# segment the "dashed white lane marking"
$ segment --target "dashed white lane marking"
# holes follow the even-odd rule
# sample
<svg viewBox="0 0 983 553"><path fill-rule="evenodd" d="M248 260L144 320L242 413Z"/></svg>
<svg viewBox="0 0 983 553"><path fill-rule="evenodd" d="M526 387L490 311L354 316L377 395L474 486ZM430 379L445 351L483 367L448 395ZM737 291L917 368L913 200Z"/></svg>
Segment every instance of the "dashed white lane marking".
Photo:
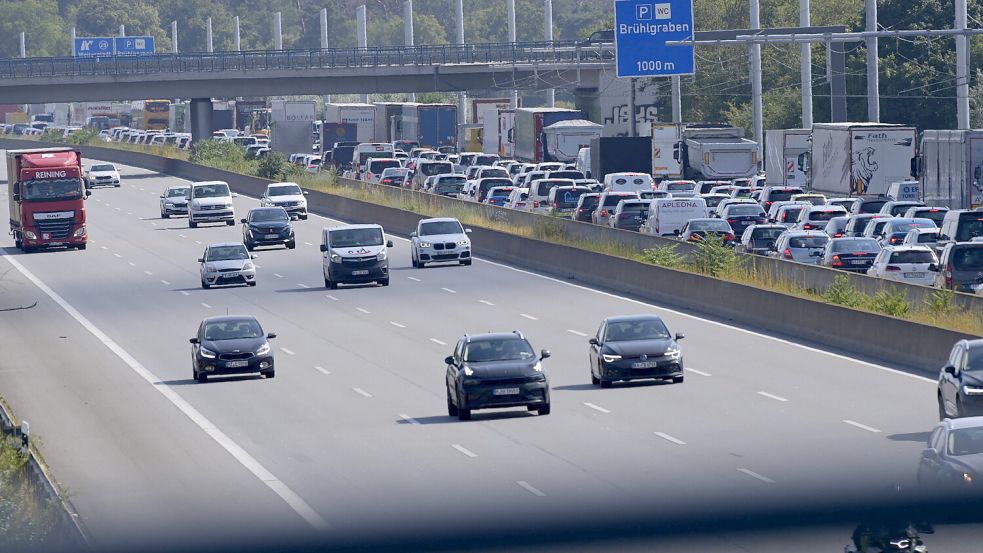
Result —
<svg viewBox="0 0 983 553"><path fill-rule="evenodd" d="M408 279L417 282L421 282L421 280L417 278L410 276L409 275Z"/></svg>
<svg viewBox="0 0 983 553"><path fill-rule="evenodd" d="M599 406L589 402L584 402L583 404L588 407L592 409L596 410L602 413L609 414L611 411Z"/></svg>
<svg viewBox="0 0 983 553"><path fill-rule="evenodd" d="M527 491L538 497L545 497L546 494L524 481L517 481L516 484Z"/></svg>
<svg viewBox="0 0 983 553"><path fill-rule="evenodd" d="M680 445L687 445L684 441L662 432L654 432L654 436L655 435L663 439L675 444Z"/></svg>
<svg viewBox="0 0 983 553"><path fill-rule="evenodd" d="M159 225L155 222L151 222L151 225L153 226L157 226Z"/></svg>
<svg viewBox="0 0 983 553"><path fill-rule="evenodd" d="M254 267L258 269L261 269L262 267L261 265L254 263Z"/></svg>
<svg viewBox="0 0 983 553"><path fill-rule="evenodd" d="M477 454L462 446L458 444L451 444L454 449L468 457L472 458L477 457Z"/></svg>
<svg viewBox="0 0 983 553"><path fill-rule="evenodd" d="M195 242L196 244L201 245L203 244L202 241L198 240L195 240Z"/></svg>
<svg viewBox="0 0 983 553"><path fill-rule="evenodd" d="M745 468L739 468L738 471L746 475L756 479L762 482L771 484L775 483L775 481L767 477Z"/></svg>
<svg viewBox="0 0 983 553"><path fill-rule="evenodd" d="M865 430L872 433L878 433L882 432L878 429L849 419L841 421L854 427Z"/></svg>
<svg viewBox="0 0 983 553"><path fill-rule="evenodd" d="M761 396L781 402L787 402L790 401L786 398L772 394L762 391L756 393Z"/></svg>
<svg viewBox="0 0 983 553"><path fill-rule="evenodd" d="M481 299L483 300L479 300L479 302L488 306L494 306L495 304L489 301L485 300Z"/></svg>
<svg viewBox="0 0 983 553"><path fill-rule="evenodd" d="M313 246L313 244L309 242L305 241L303 243L308 246Z"/></svg>
<svg viewBox="0 0 983 553"><path fill-rule="evenodd" d="M360 307L356 307L356 310L364 314L370 314L370 312L369 311L365 309Z"/></svg>
<svg viewBox="0 0 983 553"><path fill-rule="evenodd" d="M182 290L179 292L183 295L188 296L191 294L189 292Z"/></svg>
<svg viewBox="0 0 983 553"><path fill-rule="evenodd" d="M289 349L284 347L280 347L280 350L289 355L295 355L295 352Z"/></svg>
<svg viewBox="0 0 983 553"><path fill-rule="evenodd" d="M110 249L106 246L101 246L101 249L103 250L107 250Z"/></svg>
<svg viewBox="0 0 983 553"><path fill-rule="evenodd" d="M354 391L360 395L367 398L372 398L373 396L369 393L362 389L357 387L356 387L352 389Z"/></svg>
<svg viewBox="0 0 983 553"><path fill-rule="evenodd" d="M310 287L310 286L303 283L298 283L297 285L302 288L309 289Z"/></svg>
<svg viewBox="0 0 983 553"><path fill-rule="evenodd" d="M530 320L538 320L538 318L534 316L527 314L523 313L519 315Z"/></svg>
<svg viewBox="0 0 983 553"><path fill-rule="evenodd" d="M113 255L117 258L122 258L122 255L118 253L114 253Z"/></svg>
<svg viewBox="0 0 983 553"><path fill-rule="evenodd" d="M449 293L455 294L456 292L455 290L444 287L443 287L440 289Z"/></svg>
<svg viewBox="0 0 983 553"><path fill-rule="evenodd" d="M154 274L151 271L145 270L144 273L149 276L151 276Z"/></svg>
<svg viewBox="0 0 983 553"><path fill-rule="evenodd" d="M400 328L406 328L406 326L404 325L394 321L390 321L389 324L391 324L393 326Z"/></svg>
<svg viewBox="0 0 983 553"><path fill-rule="evenodd" d="M204 302L199 303L205 308L208 309L212 308L212 306Z"/></svg>
<svg viewBox="0 0 983 553"><path fill-rule="evenodd" d="M315 366L314 369L322 373L323 374L328 375L332 374L327 370L320 366Z"/></svg>
<svg viewBox="0 0 983 553"><path fill-rule="evenodd" d="M129 261L128 264L129 266L133 267L137 266L135 265L137 264L131 261Z"/></svg>
<svg viewBox="0 0 983 553"><path fill-rule="evenodd" d="M435 338L429 338L430 341L434 343L442 346L446 346L448 344L447 343L442 341Z"/></svg>
<svg viewBox="0 0 983 553"><path fill-rule="evenodd" d="M399 414L400 418L407 423L411 425L420 425L421 423L415 419L405 414Z"/></svg>
<svg viewBox="0 0 983 553"><path fill-rule="evenodd" d="M171 283L169 281L161 279L160 282L164 285L170 285Z"/></svg>
<svg viewBox="0 0 983 553"><path fill-rule="evenodd" d="M691 372L698 375L706 377L710 377L713 375L712 374L695 369L687 367L683 370Z"/></svg>
<svg viewBox="0 0 983 553"><path fill-rule="evenodd" d="M214 440L244 467L288 504L294 511L316 530L324 531L329 529L329 524L300 496L268 470L257 460L194 407L111 338L16 260L4 253L0 253L22 274L60 306L73 318L101 342L132 370L141 377Z"/></svg>
<svg viewBox="0 0 983 553"><path fill-rule="evenodd" d="M128 217L129 216L131 216L134 214L131 212L127 212Z"/></svg>
<svg viewBox="0 0 983 553"><path fill-rule="evenodd" d="M587 334L572 329L568 329L567 332L582 337L587 337Z"/></svg>
<svg viewBox="0 0 983 553"><path fill-rule="evenodd" d="M115 210L117 211L121 211L121 208L120 207L116 207Z"/></svg>
<svg viewBox="0 0 983 553"><path fill-rule="evenodd" d="M340 300L336 297L332 295L329 294L325 296L325 297L333 301L338 301Z"/></svg>
<svg viewBox="0 0 983 553"><path fill-rule="evenodd" d="M177 235L181 238L187 238L187 236L183 234L179 234Z"/></svg>
<svg viewBox="0 0 983 553"><path fill-rule="evenodd" d="M274 276L278 278L284 278L284 276L280 274L276 273L274 273Z"/></svg>

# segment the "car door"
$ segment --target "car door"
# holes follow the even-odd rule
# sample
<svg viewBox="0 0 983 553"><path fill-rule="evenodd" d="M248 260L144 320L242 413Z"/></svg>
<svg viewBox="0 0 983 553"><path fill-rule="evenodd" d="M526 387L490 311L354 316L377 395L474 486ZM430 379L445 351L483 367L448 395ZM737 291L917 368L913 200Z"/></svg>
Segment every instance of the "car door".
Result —
<svg viewBox="0 0 983 553"><path fill-rule="evenodd" d="M198 342L197 344L191 344L191 356L192 366L194 370L198 370L197 363L197 354L202 342L204 338L204 323L200 323L199 328L196 335Z"/></svg>
<svg viewBox="0 0 983 553"><path fill-rule="evenodd" d="M453 363L446 365L445 381L448 391L454 390L454 401L457 401L456 393L457 389L457 380L459 368L462 359L463 351L463 340L459 340L452 355Z"/></svg>
<svg viewBox="0 0 983 553"><path fill-rule="evenodd" d="M944 464L944 446L946 438L946 430L944 426L940 425L932 432L928 442L928 448L933 449L936 454L934 458L923 456L920 463L919 472L923 483L930 483L937 484L940 482L941 470Z"/></svg>
<svg viewBox="0 0 983 553"><path fill-rule="evenodd" d="M590 345L590 351L589 358L591 374L599 376L600 374L600 364L599 359L600 355L600 351L603 346L603 342L606 331L606 323L602 322L595 336L596 343Z"/></svg>
<svg viewBox="0 0 983 553"><path fill-rule="evenodd" d="M955 413L956 398L958 391L958 383L960 372L960 364L964 356L962 344L956 344L953 349L946 364L955 368L955 374L950 374L943 369L940 375L940 382L939 386L943 401L946 413Z"/></svg>

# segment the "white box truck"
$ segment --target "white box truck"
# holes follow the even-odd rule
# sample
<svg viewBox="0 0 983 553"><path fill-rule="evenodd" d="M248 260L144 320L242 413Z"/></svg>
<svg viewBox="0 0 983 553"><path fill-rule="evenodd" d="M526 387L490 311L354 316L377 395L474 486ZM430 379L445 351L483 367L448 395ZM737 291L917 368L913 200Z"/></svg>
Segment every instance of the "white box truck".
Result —
<svg viewBox="0 0 983 553"><path fill-rule="evenodd" d="M657 180L670 180L682 178L681 165L673 154L682 138L683 124L677 124L656 122L651 124L652 150L652 175Z"/></svg>
<svg viewBox="0 0 983 553"><path fill-rule="evenodd" d="M503 158L513 158L515 154L515 137L514 133L515 121L515 109L509 109L498 111L498 154Z"/></svg>
<svg viewBox="0 0 983 553"><path fill-rule="evenodd" d="M811 129L784 129L782 130L766 130L765 135L765 173L767 185L805 187L808 183L808 176L799 165L799 157L810 150Z"/></svg>
<svg viewBox="0 0 983 553"><path fill-rule="evenodd" d="M373 104L351 103L327 103L325 107L325 123L354 124L357 130L355 140L362 142L371 142L375 139L376 129L375 124L376 108Z"/></svg>
<svg viewBox="0 0 983 553"><path fill-rule="evenodd" d="M809 173L810 187L815 190L840 195L872 195L887 194L891 183L903 181L910 177L910 170L916 147L916 131L914 127L877 123L818 123L813 126L810 154L803 157L802 169Z"/></svg>
<svg viewBox="0 0 983 553"><path fill-rule="evenodd" d="M983 206L983 130L925 130L922 135L920 153L913 167L912 176L918 177L921 187L921 201L931 206L945 206L951 209L974 209Z"/></svg>

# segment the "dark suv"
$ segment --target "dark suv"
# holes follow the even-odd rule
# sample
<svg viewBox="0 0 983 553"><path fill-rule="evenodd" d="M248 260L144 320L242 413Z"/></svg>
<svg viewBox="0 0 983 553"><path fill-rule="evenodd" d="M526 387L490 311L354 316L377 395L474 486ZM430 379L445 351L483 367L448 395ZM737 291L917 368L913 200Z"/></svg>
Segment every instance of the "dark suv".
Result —
<svg viewBox="0 0 983 553"><path fill-rule="evenodd" d="M538 357L521 332L515 331L510 333L493 333L463 336L458 342L452 355L444 359L447 366L445 379L448 414L462 420L469 420L473 410L492 408L523 407L547 416L550 412L550 399L548 378L540 362L550 356L549 350L542 350Z"/></svg>
<svg viewBox="0 0 983 553"><path fill-rule="evenodd" d="M945 365L940 372L938 387L938 403L940 419L983 415L983 339L959 341L955 344Z"/></svg>

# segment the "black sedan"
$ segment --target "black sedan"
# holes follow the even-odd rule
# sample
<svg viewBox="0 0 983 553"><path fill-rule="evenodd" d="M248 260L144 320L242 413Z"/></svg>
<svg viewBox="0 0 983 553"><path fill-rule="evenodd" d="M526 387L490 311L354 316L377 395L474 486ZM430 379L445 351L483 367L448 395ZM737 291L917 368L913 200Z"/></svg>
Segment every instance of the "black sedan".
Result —
<svg viewBox="0 0 983 553"><path fill-rule="evenodd" d="M250 210L246 218L240 220L243 225L243 242L249 251L259 246L278 245L284 245L289 249L294 249L296 245L295 237L290 218L285 209L281 207L258 207Z"/></svg>
<svg viewBox="0 0 983 553"><path fill-rule="evenodd" d="M550 356L549 351L543 349L538 357L521 332L493 333L475 335L466 335L459 340L453 354L445 358L446 368L445 382L448 414L462 420L469 420L474 409L525 407L530 411L537 411L539 415L548 415L551 409L548 379L540 362Z"/></svg>
<svg viewBox="0 0 983 553"><path fill-rule="evenodd" d="M211 375L259 373L267 378L274 378L275 374L273 354L268 340L277 337L273 333L265 334L259 322L252 316L219 316L205 319L201 322L196 337L191 338L193 377L202 384Z"/></svg>
<svg viewBox="0 0 983 553"><path fill-rule="evenodd" d="M968 418L942 420L930 436L927 448L923 450L917 474L918 482L925 486L953 488L959 490L978 490L983 482L983 429L983 417L966 417Z"/></svg>
<svg viewBox="0 0 983 553"><path fill-rule="evenodd" d="M674 383L681 383L684 379L682 354L677 342L685 337L677 332L673 338L660 317L653 315L609 317L603 321L596 336L589 340L590 371L593 384L609 389L615 381L627 381L639 379L670 379Z"/></svg>

